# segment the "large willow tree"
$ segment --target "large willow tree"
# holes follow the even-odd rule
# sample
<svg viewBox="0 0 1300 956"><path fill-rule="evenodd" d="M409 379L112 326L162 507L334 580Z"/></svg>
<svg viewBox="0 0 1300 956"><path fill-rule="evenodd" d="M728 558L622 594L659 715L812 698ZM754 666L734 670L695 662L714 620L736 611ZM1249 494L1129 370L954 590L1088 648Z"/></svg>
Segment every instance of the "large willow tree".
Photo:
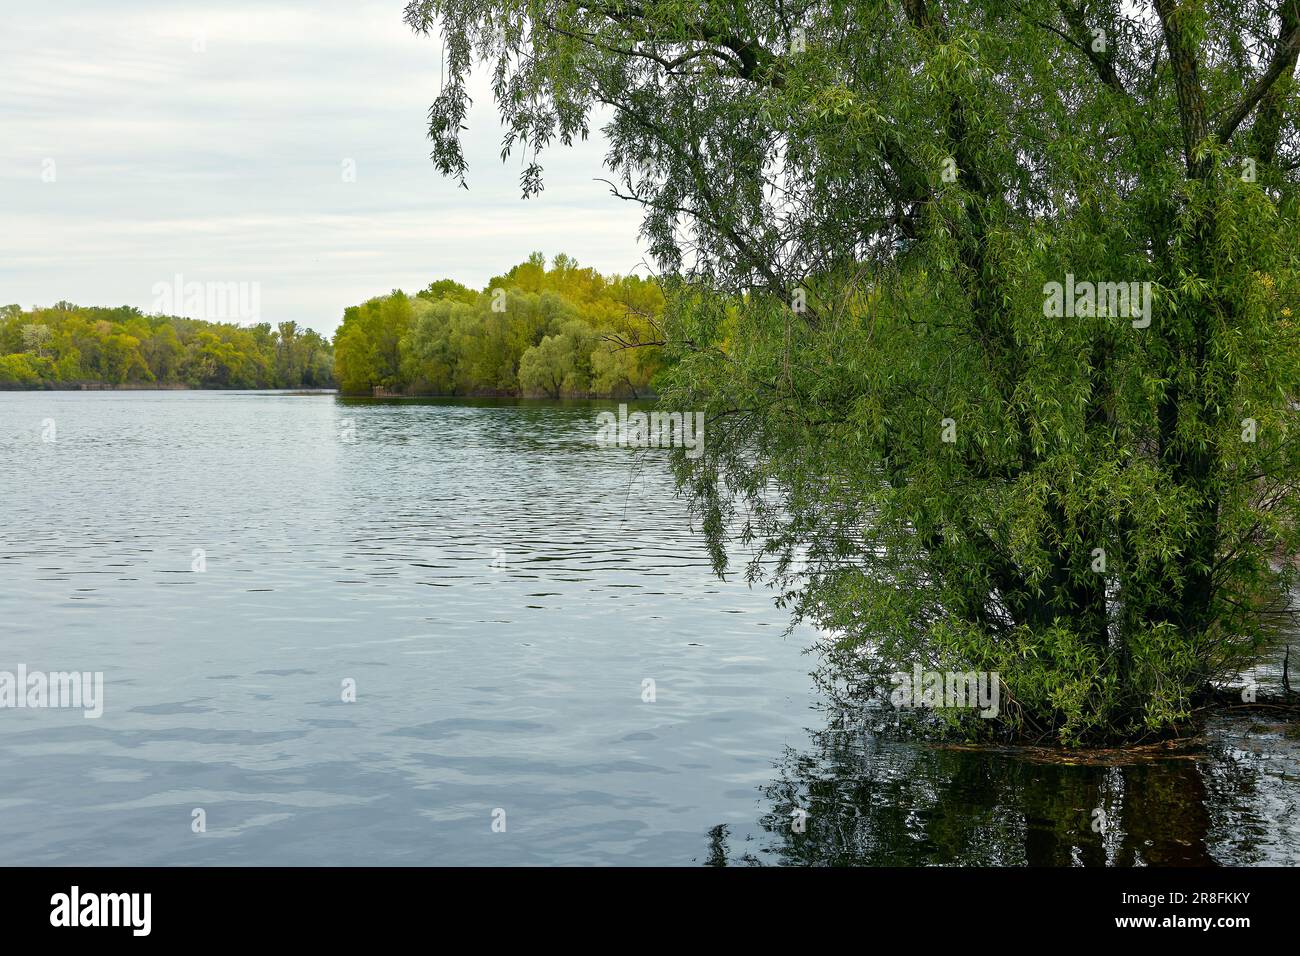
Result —
<svg viewBox="0 0 1300 956"><path fill-rule="evenodd" d="M864 680L921 663L925 668L999 671L1003 684L1001 729L1074 743L1164 733L1188 716L1214 679L1231 674L1270 634L1297 547L1297 257L1299 0L985 0L573 2L569 0L415 0L406 9L411 27L443 37L449 76L429 115L434 163L453 178L467 174L460 144L472 67L486 61L507 133L504 149L524 152L524 194L542 189L541 150L586 134L591 116L606 117L613 192L644 207L644 239L675 290L665 338L679 357L666 397L674 407L708 411L707 454L677 464L722 568L732 533L752 544L751 576L775 575L798 612L840 635L830 658ZM1049 284L1134 283L1150 319L1078 300L1052 305Z"/></svg>

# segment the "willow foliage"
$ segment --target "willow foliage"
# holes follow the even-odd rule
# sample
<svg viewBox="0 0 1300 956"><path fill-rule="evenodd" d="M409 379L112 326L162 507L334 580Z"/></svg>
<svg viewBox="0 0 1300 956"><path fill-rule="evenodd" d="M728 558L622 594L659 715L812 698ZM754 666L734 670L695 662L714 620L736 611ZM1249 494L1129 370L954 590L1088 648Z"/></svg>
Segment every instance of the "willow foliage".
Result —
<svg viewBox="0 0 1300 956"><path fill-rule="evenodd" d="M752 576L776 575L799 612L840 634L830 656L860 680L913 666L999 672L1003 686L1002 730L1073 742L1162 734L1185 719L1212 681L1232 674L1271 632L1296 552L1297 259L1297 55L1300 43L1298 0L1103 0L775 2L503 0L414 0L406 10L412 27L442 33L451 77L429 113L434 163L452 177L467 175L458 138L466 116L470 68L486 60L511 149L525 152L524 193L541 189L543 149L585 135L593 115L606 116L615 193L644 207L644 238L670 281L671 405L709 412L708 452L678 469L724 569L728 533L753 543Z"/></svg>

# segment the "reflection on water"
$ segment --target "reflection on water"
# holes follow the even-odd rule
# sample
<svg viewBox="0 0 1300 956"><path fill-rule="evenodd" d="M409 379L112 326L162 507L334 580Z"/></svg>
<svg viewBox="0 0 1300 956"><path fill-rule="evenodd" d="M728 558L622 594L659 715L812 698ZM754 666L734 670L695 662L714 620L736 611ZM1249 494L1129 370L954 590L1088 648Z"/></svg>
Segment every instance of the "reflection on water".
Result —
<svg viewBox="0 0 1300 956"><path fill-rule="evenodd" d="M739 846L725 827L710 831L709 862L713 865L946 865L1119 866L1296 865L1300 863L1300 753L1292 724L1262 724L1248 717L1219 717L1210 719L1203 738L1164 755L1128 754L1097 757L1050 755L1013 749L959 748L903 742L835 725L814 734L811 748L786 751L774 780L763 789L768 811L762 820L766 840ZM808 815L799 833L792 815L801 808Z"/></svg>
<svg viewBox="0 0 1300 956"><path fill-rule="evenodd" d="M0 669L104 671L106 712L98 721L57 710L0 710L0 864L869 864L1297 862L1297 745L1277 729L1234 718L1210 725L1204 746L1170 759L1104 767L1039 763L1011 753L943 749L825 723L803 651L815 638L804 628L785 638L786 614L741 580L718 581L673 489L663 454L595 445L595 405L504 402L348 402L332 396L234 393L0 393ZM808 810L806 833L791 832L791 810ZM357 702L341 700L340 684L355 679ZM206 811L207 832L191 830L196 808ZM491 830L495 809L506 811L506 832ZM57 423L57 442L41 441L46 420Z"/></svg>

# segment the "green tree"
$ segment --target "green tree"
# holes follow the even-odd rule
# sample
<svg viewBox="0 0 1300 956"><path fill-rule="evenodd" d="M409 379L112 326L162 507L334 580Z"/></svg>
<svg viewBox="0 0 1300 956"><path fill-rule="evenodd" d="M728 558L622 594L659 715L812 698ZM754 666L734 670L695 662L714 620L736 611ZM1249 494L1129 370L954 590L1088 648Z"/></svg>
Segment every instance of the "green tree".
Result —
<svg viewBox="0 0 1300 956"><path fill-rule="evenodd" d="M592 327L579 319L572 319L558 323L556 333L544 336L541 342L527 350L520 359L519 378L521 388L526 392L539 392L556 399L565 396L583 396L591 392L593 379L593 355L598 345L598 335Z"/></svg>
<svg viewBox="0 0 1300 956"><path fill-rule="evenodd" d="M451 340L451 331L457 315L463 319L473 313L473 307L459 298L441 298L434 301L424 300L415 306L415 319L403 344L403 377L408 386L417 393L453 394L456 387L458 354Z"/></svg>
<svg viewBox="0 0 1300 956"><path fill-rule="evenodd" d="M866 685L912 664L1001 673L1003 720L971 724L1075 742L1160 734L1188 716L1200 695L1246 660L1273 626L1297 548L1296 396L1300 390L1300 343L1290 310L1300 287L1296 257L1300 156L1295 73L1300 40L1297 0L1162 0L1130 6L1115 0L853 0L788 6L763 0L728 5L624 0L414 0L405 11L411 27L445 37L451 77L429 112L435 165L461 180L469 74L477 57L490 59L507 145L525 148L524 195L541 190L541 147L585 135L593 106L608 107L614 192L644 207L643 233L668 282L668 337L676 363L666 374L665 402L709 413L706 454L677 464L723 570L726 535L740 512L759 553L748 573L785 580L794 553L807 551L809 574L786 587L797 611L836 633L830 655ZM1074 281L1099 285L1062 308ZM1120 282L1135 295L1121 311Z"/></svg>
<svg viewBox="0 0 1300 956"><path fill-rule="evenodd" d="M519 374L521 386L527 391L539 392L556 399L560 398L565 382L573 375L574 355L572 347L560 336L545 336L540 344L531 348L522 358Z"/></svg>
<svg viewBox="0 0 1300 956"><path fill-rule="evenodd" d="M468 304L473 303L477 298L479 294L451 279L443 279L431 282L429 286L419 292L418 296L430 301L448 299Z"/></svg>
<svg viewBox="0 0 1300 956"><path fill-rule="evenodd" d="M195 386L257 388L331 384L333 360L329 345L318 333L285 322L277 332L265 323L249 327L166 316L146 316L133 307L104 308L78 306L62 301L51 307L25 311L16 305L0 308L0 357L25 354L29 358L5 363L12 373L6 385L29 388L92 382L108 384L186 384ZM280 337L289 331L291 340L286 347Z"/></svg>
<svg viewBox="0 0 1300 956"><path fill-rule="evenodd" d="M6 355L0 355L0 385L13 386L32 386L38 384L41 380L40 371L33 356L23 353L17 353Z"/></svg>
<svg viewBox="0 0 1300 956"><path fill-rule="evenodd" d="M185 350L173 326L169 324L161 324L141 344L141 351L149 367L158 381L165 382L176 381L183 359Z"/></svg>
<svg viewBox="0 0 1300 956"><path fill-rule="evenodd" d="M376 386L394 388L403 385L401 342L408 332L414 313L411 300L398 289L388 296L373 299L360 306L346 308L343 321L335 336L336 372L342 389L347 392L368 393Z"/></svg>

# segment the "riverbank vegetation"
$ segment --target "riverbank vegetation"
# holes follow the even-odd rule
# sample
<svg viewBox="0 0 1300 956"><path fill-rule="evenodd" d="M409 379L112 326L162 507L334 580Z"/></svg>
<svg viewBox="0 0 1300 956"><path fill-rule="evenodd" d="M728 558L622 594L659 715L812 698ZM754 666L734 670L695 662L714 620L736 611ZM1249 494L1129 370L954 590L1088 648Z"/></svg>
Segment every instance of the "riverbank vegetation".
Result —
<svg viewBox="0 0 1300 956"><path fill-rule="evenodd" d="M328 387L333 385L331 348L321 334L289 322L244 326L179 317L147 315L132 307L107 308L78 306L62 301L51 307L25 310L16 305L0 307L0 388L117 387L177 386L201 388L275 388Z"/></svg>
<svg viewBox="0 0 1300 956"><path fill-rule="evenodd" d="M477 292L449 279L439 280L412 296L399 291L347 309L334 338L335 370L342 392L353 394L498 395L551 397L644 396L662 365L659 349L652 344L663 309L663 296L656 282L633 276L607 278L561 254L556 256L548 270L543 255L535 254Z"/></svg>
<svg viewBox="0 0 1300 956"><path fill-rule="evenodd" d="M467 175L460 143L475 60L487 58L509 147L525 150L524 194L541 189L544 146L584 135L593 107L606 110L614 193L644 208L644 232L667 294L665 406L708 411L706 454L677 460L678 475L725 571L727 535L736 529L755 552L747 573L778 582L797 613L838 635L828 654L844 681L873 697L892 671L997 672L1003 685L998 719L970 718L969 732L1073 743L1115 742L1176 733L1216 683L1230 681L1292 613L1289 594L1300 536L1300 329L1293 313L1300 291L1299 3L1295 0L1022 0L836 0L791 6L770 0L735 3L413 0L405 13L413 29L445 38L450 77L429 112L434 164L453 179Z"/></svg>

